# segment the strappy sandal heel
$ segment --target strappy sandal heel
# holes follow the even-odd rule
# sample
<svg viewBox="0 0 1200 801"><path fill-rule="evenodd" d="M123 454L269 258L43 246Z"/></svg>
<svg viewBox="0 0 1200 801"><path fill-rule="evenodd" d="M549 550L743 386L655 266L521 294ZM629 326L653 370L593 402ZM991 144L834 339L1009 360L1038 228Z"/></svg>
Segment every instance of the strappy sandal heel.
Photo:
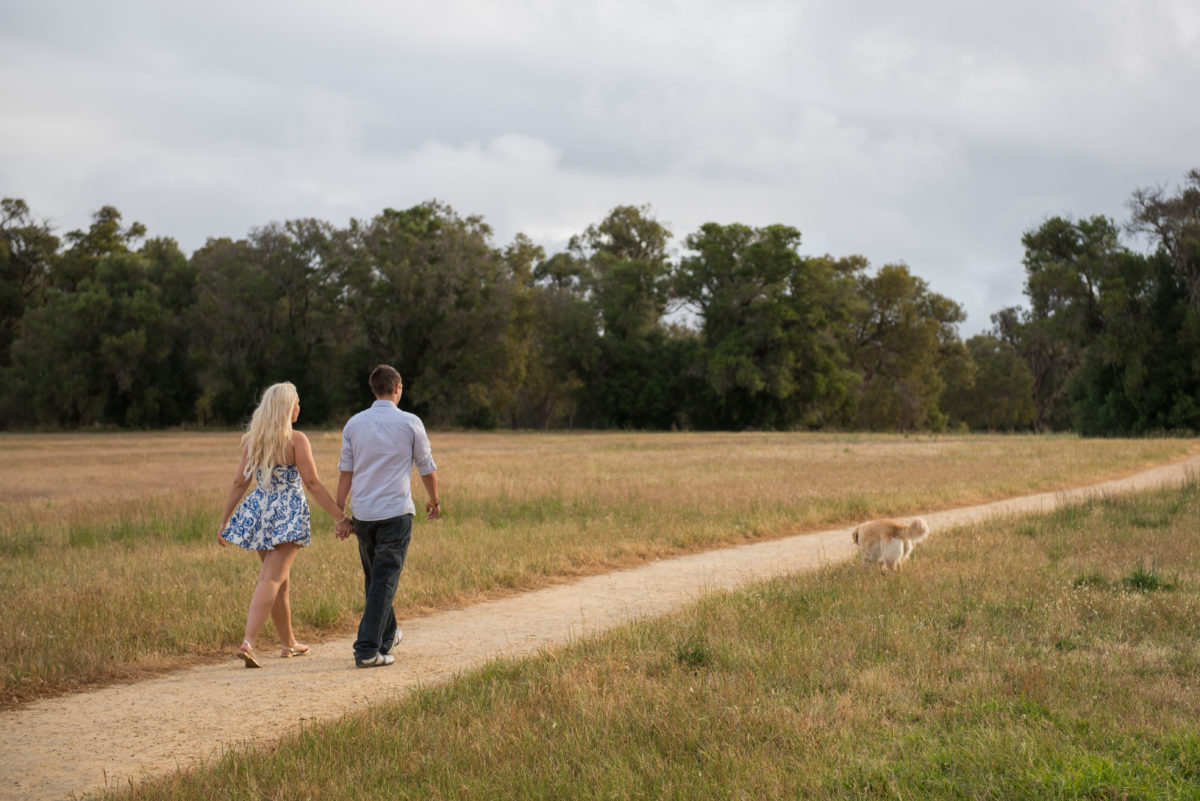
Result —
<svg viewBox="0 0 1200 801"><path fill-rule="evenodd" d="M244 661L246 668L260 668L262 667L248 641L244 640L238 650L236 655Z"/></svg>

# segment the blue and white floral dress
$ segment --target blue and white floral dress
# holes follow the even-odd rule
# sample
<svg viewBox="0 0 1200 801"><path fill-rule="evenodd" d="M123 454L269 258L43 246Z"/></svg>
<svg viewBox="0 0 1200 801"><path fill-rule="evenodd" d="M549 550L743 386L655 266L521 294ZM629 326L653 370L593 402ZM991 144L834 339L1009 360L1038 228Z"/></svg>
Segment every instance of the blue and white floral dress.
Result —
<svg viewBox="0 0 1200 801"><path fill-rule="evenodd" d="M295 464L277 465L266 475L260 470L257 475L257 486L237 507L221 536L227 541L248 550L273 550L278 544L292 542L302 546L310 546L310 510L298 469Z"/></svg>

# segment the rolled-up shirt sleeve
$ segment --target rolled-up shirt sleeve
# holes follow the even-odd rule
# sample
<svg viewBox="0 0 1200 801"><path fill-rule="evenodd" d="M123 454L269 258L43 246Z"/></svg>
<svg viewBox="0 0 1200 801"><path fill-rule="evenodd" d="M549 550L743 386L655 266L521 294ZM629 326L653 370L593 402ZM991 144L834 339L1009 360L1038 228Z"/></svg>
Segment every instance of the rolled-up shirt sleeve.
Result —
<svg viewBox="0 0 1200 801"><path fill-rule="evenodd" d="M354 472L354 455L350 437L351 429L350 424L343 429L341 451L338 466L338 470L342 472Z"/></svg>
<svg viewBox="0 0 1200 801"><path fill-rule="evenodd" d="M419 475L427 475L435 471L437 467L432 456L431 447L427 434L422 423L418 421L413 424L413 462L417 469Z"/></svg>

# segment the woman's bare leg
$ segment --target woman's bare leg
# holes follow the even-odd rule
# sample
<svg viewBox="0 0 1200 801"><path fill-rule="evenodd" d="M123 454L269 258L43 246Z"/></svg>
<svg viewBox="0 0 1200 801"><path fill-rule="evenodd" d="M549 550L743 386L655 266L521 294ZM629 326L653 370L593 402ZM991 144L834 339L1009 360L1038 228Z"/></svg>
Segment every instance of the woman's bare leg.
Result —
<svg viewBox="0 0 1200 801"><path fill-rule="evenodd" d="M256 645L257 639L269 615L273 614L281 589L286 589L291 566L299 550L299 546L293 543L284 543L272 550L258 552L262 563L256 587L249 608L244 640L252 648ZM284 625L287 637L291 639L290 610L285 599L283 609L288 616ZM282 629L279 633L281 639L286 635ZM275 620L277 629L281 628L278 619Z"/></svg>
<svg viewBox="0 0 1200 801"><path fill-rule="evenodd" d="M271 615L281 646L290 648L296 645L291 623L289 591L290 579L285 578L279 588L273 605L271 609Z"/></svg>
<svg viewBox="0 0 1200 801"><path fill-rule="evenodd" d="M274 603L271 608L270 616L275 626L281 645L288 648L296 646L291 626L289 588L290 584L290 576L284 578L277 591ZM261 561L265 561L266 555L272 552L263 550L258 552Z"/></svg>

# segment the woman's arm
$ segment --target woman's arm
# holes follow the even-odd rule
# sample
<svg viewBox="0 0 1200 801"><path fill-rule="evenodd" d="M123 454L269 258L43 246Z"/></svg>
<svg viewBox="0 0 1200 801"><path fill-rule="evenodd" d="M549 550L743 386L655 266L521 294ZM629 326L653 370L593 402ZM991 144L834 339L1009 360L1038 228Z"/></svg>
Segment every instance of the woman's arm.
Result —
<svg viewBox="0 0 1200 801"><path fill-rule="evenodd" d="M320 481L308 438L302 432L293 431L292 441L295 454L295 461L299 472L306 488L312 496L333 518L336 523L341 523L345 518L343 510L337 504L332 496Z"/></svg>
<svg viewBox="0 0 1200 801"><path fill-rule="evenodd" d="M221 535L227 526L234 510L249 486L250 480L244 473L247 460L247 453L244 448L238 468L227 495L220 524L218 528L218 543L223 546L227 544Z"/></svg>

